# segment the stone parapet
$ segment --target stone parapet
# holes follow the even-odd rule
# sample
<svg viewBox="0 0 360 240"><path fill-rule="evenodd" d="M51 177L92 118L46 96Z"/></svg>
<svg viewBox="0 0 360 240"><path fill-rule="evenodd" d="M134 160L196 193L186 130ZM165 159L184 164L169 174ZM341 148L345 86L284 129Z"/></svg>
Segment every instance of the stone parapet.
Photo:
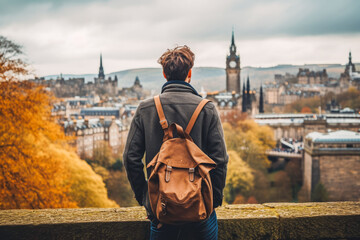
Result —
<svg viewBox="0 0 360 240"><path fill-rule="evenodd" d="M237 205L226 205L216 210L219 221L219 239L349 239L360 239L360 202L329 202L325 203L272 203ZM68 209L20 210L0 210L0 239L124 239L141 240L148 239L149 233L149 221L145 219L145 212L142 207L133 207L129 208L103 209L96 208Z"/></svg>

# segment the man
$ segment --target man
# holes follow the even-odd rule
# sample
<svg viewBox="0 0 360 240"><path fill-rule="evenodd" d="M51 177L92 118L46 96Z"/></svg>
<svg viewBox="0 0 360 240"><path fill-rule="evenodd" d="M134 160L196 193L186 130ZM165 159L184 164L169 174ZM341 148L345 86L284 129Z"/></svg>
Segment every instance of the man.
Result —
<svg viewBox="0 0 360 240"><path fill-rule="evenodd" d="M191 234L197 239L217 239L217 232L218 228L215 210L208 219L200 222L180 225L171 225L159 223L155 218L151 211L147 190L147 182L146 182L142 160L145 151L146 153L146 165L150 162L159 151L162 144L163 137L163 133L153 98L141 102L135 114L131 124L123 157L124 163L131 186L135 194L135 197L139 204L145 206L151 223L150 239L179 239L179 237L185 238L185 234ZM185 129L195 109L202 99L195 89L189 84L191 80L192 69L194 62L194 53L186 46L180 46L167 51L160 57L158 61L163 67L163 74L167 82L163 85L160 97L162 106L169 125L174 122L180 125ZM211 102L205 105L197 119L190 135L197 146L213 160L218 165L210 173L213 189L213 207L216 208L222 204L223 194L223 189L225 185L228 157L226 150L221 123L215 107ZM146 176L150 176L149 170Z"/></svg>

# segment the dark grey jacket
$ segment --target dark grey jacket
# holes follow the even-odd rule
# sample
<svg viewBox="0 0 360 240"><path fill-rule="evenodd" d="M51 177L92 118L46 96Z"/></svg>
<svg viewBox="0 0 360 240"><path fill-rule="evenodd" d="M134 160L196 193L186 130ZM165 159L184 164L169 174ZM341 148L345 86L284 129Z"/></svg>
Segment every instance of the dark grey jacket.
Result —
<svg viewBox="0 0 360 240"><path fill-rule="evenodd" d="M146 152L146 164L148 164L158 152L162 144L163 135L163 131L161 127L153 98L142 101L139 105L132 121L128 136L126 145L123 156L124 163L131 186L140 205L143 205L147 187L142 159ZM223 191L225 183L227 168L228 157L224 140L223 130L221 124L217 111L213 103L209 102L205 106L201 112L190 134L196 145L204 151L217 165L216 169L212 170L210 174L212 181L214 201L214 208L222 205ZM169 125L174 122L180 125L185 129L195 109L202 99L190 85L185 83L183 84L177 83L165 84L162 90L160 97L164 112ZM146 175L151 176L148 170Z"/></svg>

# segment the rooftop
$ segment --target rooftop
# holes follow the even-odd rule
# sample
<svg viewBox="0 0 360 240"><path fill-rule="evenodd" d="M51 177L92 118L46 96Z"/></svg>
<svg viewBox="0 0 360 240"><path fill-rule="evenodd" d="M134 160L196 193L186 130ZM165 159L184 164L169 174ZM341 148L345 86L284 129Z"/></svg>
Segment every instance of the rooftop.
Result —
<svg viewBox="0 0 360 240"><path fill-rule="evenodd" d="M311 139L315 143L360 143L360 133L358 132L349 131L345 130L339 130L341 131L337 131L326 133L313 132L306 135L306 139Z"/></svg>

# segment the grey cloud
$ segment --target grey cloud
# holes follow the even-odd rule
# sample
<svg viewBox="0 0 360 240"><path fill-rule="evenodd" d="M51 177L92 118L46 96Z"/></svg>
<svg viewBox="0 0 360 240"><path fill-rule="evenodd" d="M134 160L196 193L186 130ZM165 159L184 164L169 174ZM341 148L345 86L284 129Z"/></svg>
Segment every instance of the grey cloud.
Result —
<svg viewBox="0 0 360 240"><path fill-rule="evenodd" d="M99 52L102 51L107 60L115 65L114 70L123 69L125 64L129 62L135 67L139 61L145 62L156 63L156 59L166 48L171 47L175 44L188 44L205 52L213 51L209 58L203 58L207 64L209 59L213 55L222 59L211 61L223 63L222 56L226 54L230 40L232 26L235 26L235 36L243 55L247 54L247 49L241 49L241 43L249 47L252 43L259 43L269 38L289 38L293 37L331 35L341 36L345 34L354 36L360 34L360 15L357 11L360 7L360 1L352 0L272 0L227 0L221 1L193 0L144 0L140 1L128 0L108 0L104 1L86 0L45 1L13 0L4 1L0 0L0 34L7 35L24 46L26 51L36 64L47 71L51 68L56 69L65 64L72 65L81 65L83 69L87 69L90 64L97 66ZM254 47L266 51L262 46ZM91 64L88 60L83 59L93 59ZM201 46L208 46L207 50ZM115 64L119 61L119 67Z"/></svg>
<svg viewBox="0 0 360 240"><path fill-rule="evenodd" d="M35 0L31 1L23 0L0 0L2 5L0 12L2 16L1 25L31 18L41 20L57 17L76 25L92 24L115 28L119 25L142 21L156 30L158 26L165 26L166 33L174 34L188 38L198 39L203 38L220 39L229 32L233 24L237 32L244 38L263 37L284 35L291 36L353 33L360 33L360 16L359 12L360 6L360 1L354 0L291 0L278 0L270 1L266 0L244 1L174 1L170 0L166 1L136 1L124 0L120 1L72 0ZM90 6L100 6L100 9L93 8ZM173 21L173 26L169 25ZM139 27L139 31L144 30ZM107 13L110 8L111 12Z"/></svg>

